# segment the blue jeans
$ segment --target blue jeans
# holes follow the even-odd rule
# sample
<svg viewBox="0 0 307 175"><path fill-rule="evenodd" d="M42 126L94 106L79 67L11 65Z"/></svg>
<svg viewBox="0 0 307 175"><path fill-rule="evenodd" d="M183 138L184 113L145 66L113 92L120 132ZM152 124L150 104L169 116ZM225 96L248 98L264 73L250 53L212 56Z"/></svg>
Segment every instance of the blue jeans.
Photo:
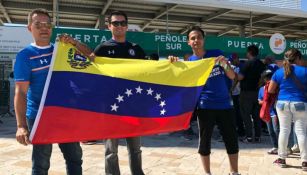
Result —
<svg viewBox="0 0 307 175"><path fill-rule="evenodd" d="M58 144L60 149L63 154L66 164L66 171L68 175L82 175L82 150L79 142L75 142L73 143L66 143ZM52 144L35 144L37 145L33 145L32 156L32 175L48 175L48 171L50 166L50 160L52 149ZM35 120L33 119L27 119L28 127L31 132Z"/></svg>
<svg viewBox="0 0 307 175"><path fill-rule="evenodd" d="M277 116L273 117L272 117L270 121L270 122L265 123L267 124L267 126L270 137L272 143L274 148L278 148L278 144L279 128L279 124Z"/></svg>

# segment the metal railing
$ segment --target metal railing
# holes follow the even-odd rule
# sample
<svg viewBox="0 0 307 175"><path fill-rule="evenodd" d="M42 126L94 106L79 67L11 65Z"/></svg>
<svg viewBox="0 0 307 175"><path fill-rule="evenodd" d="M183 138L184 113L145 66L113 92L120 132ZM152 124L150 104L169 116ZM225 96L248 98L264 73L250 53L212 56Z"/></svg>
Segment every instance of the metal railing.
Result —
<svg viewBox="0 0 307 175"><path fill-rule="evenodd" d="M259 6L263 6L267 7L278 8L293 9L302 10L302 0L218 0L221 1L227 1L237 3L242 5L251 6L249 5Z"/></svg>

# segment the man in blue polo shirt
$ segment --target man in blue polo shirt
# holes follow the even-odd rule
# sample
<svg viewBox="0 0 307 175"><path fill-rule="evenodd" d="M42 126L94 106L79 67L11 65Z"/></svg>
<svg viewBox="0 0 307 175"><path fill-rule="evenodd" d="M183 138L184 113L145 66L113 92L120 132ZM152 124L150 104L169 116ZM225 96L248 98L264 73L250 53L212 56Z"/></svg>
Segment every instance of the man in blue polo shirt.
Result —
<svg viewBox="0 0 307 175"><path fill-rule="evenodd" d="M20 51L17 55L14 70L16 84L15 89L15 108L17 123L17 127L16 138L18 142L24 145L30 144L29 138L29 133L32 129L39 107L48 72L52 57L54 47L50 42L51 32L52 30L51 19L48 13L45 9L35 9L29 13L28 20L28 29L32 34L34 42ZM75 142L76 143L68 143L58 144L65 158L67 174L72 175L82 175L82 150L79 143ZM33 145L32 156L32 175L44 174L48 174L48 170L50 166L50 160L52 149L52 144L42 144L40 145ZM61 40L67 43L70 43L76 46L78 50L84 53L90 54L90 50L85 45L81 44L69 36L62 36Z"/></svg>
<svg viewBox="0 0 307 175"><path fill-rule="evenodd" d="M231 175L238 175L238 141L235 122L235 117L229 91L231 84L230 79L235 79L235 74L228 62L225 59L221 50L204 50L204 39L205 35L203 30L201 28L194 26L187 33L188 41L188 45L190 45L193 51L193 55L189 57L189 61L195 61L211 57L216 57L216 63L201 93L197 108L200 137L199 149L198 151L201 157L202 164L207 175L211 175L210 164L211 142L211 138L214 126L217 124L224 141L230 162ZM170 57L171 61L175 61L178 59Z"/></svg>

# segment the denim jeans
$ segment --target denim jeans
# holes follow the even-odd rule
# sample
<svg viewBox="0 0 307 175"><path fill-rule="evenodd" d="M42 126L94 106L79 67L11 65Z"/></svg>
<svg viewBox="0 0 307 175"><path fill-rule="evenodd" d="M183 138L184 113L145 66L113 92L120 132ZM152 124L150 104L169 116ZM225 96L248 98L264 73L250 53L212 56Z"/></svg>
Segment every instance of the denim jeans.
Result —
<svg viewBox="0 0 307 175"><path fill-rule="evenodd" d="M133 175L144 175L142 168L141 148L141 144L140 137L129 137L131 138L126 138L128 152L129 154L129 162L131 173ZM107 139L105 145L105 171L106 175L120 175L120 170L118 160L118 139Z"/></svg>
<svg viewBox="0 0 307 175"><path fill-rule="evenodd" d="M278 143L279 127L279 122L277 116L273 117L272 117L270 121L270 122L265 123L267 124L267 126L268 130L272 144L274 148L278 148Z"/></svg>
<svg viewBox="0 0 307 175"><path fill-rule="evenodd" d="M286 158L287 156L287 148L288 140L291 129L291 124L293 120L294 122L294 127L300 149L301 160L306 163L307 159L307 139L306 135L307 127L307 103L299 102L282 101L278 101L276 107L280 123L279 147L278 152L278 153L281 158Z"/></svg>
<svg viewBox="0 0 307 175"><path fill-rule="evenodd" d="M68 175L82 175L82 150L79 142L75 142L73 143L66 143L58 144L60 149L63 154L66 164L66 171ZM34 146L33 144L32 157L32 175L48 175L48 171L50 166L50 159L52 151L52 144L35 144ZM28 126L30 131L31 131L34 123L34 119L27 119Z"/></svg>

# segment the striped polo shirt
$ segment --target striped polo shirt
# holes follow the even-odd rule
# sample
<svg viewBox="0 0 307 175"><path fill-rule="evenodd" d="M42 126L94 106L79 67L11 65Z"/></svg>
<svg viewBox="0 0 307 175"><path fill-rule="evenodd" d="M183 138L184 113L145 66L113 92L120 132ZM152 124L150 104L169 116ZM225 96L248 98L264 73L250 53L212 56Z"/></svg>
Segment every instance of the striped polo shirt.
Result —
<svg viewBox="0 0 307 175"><path fill-rule="evenodd" d="M27 118L31 119L35 119L37 114L44 87L48 73L49 67L51 62L53 50L54 49L53 45L42 47L36 45L32 43L32 44L23 49L18 53L16 57L16 61L14 67L14 76L16 82L29 82L29 89L27 95L27 109L26 114Z"/></svg>

